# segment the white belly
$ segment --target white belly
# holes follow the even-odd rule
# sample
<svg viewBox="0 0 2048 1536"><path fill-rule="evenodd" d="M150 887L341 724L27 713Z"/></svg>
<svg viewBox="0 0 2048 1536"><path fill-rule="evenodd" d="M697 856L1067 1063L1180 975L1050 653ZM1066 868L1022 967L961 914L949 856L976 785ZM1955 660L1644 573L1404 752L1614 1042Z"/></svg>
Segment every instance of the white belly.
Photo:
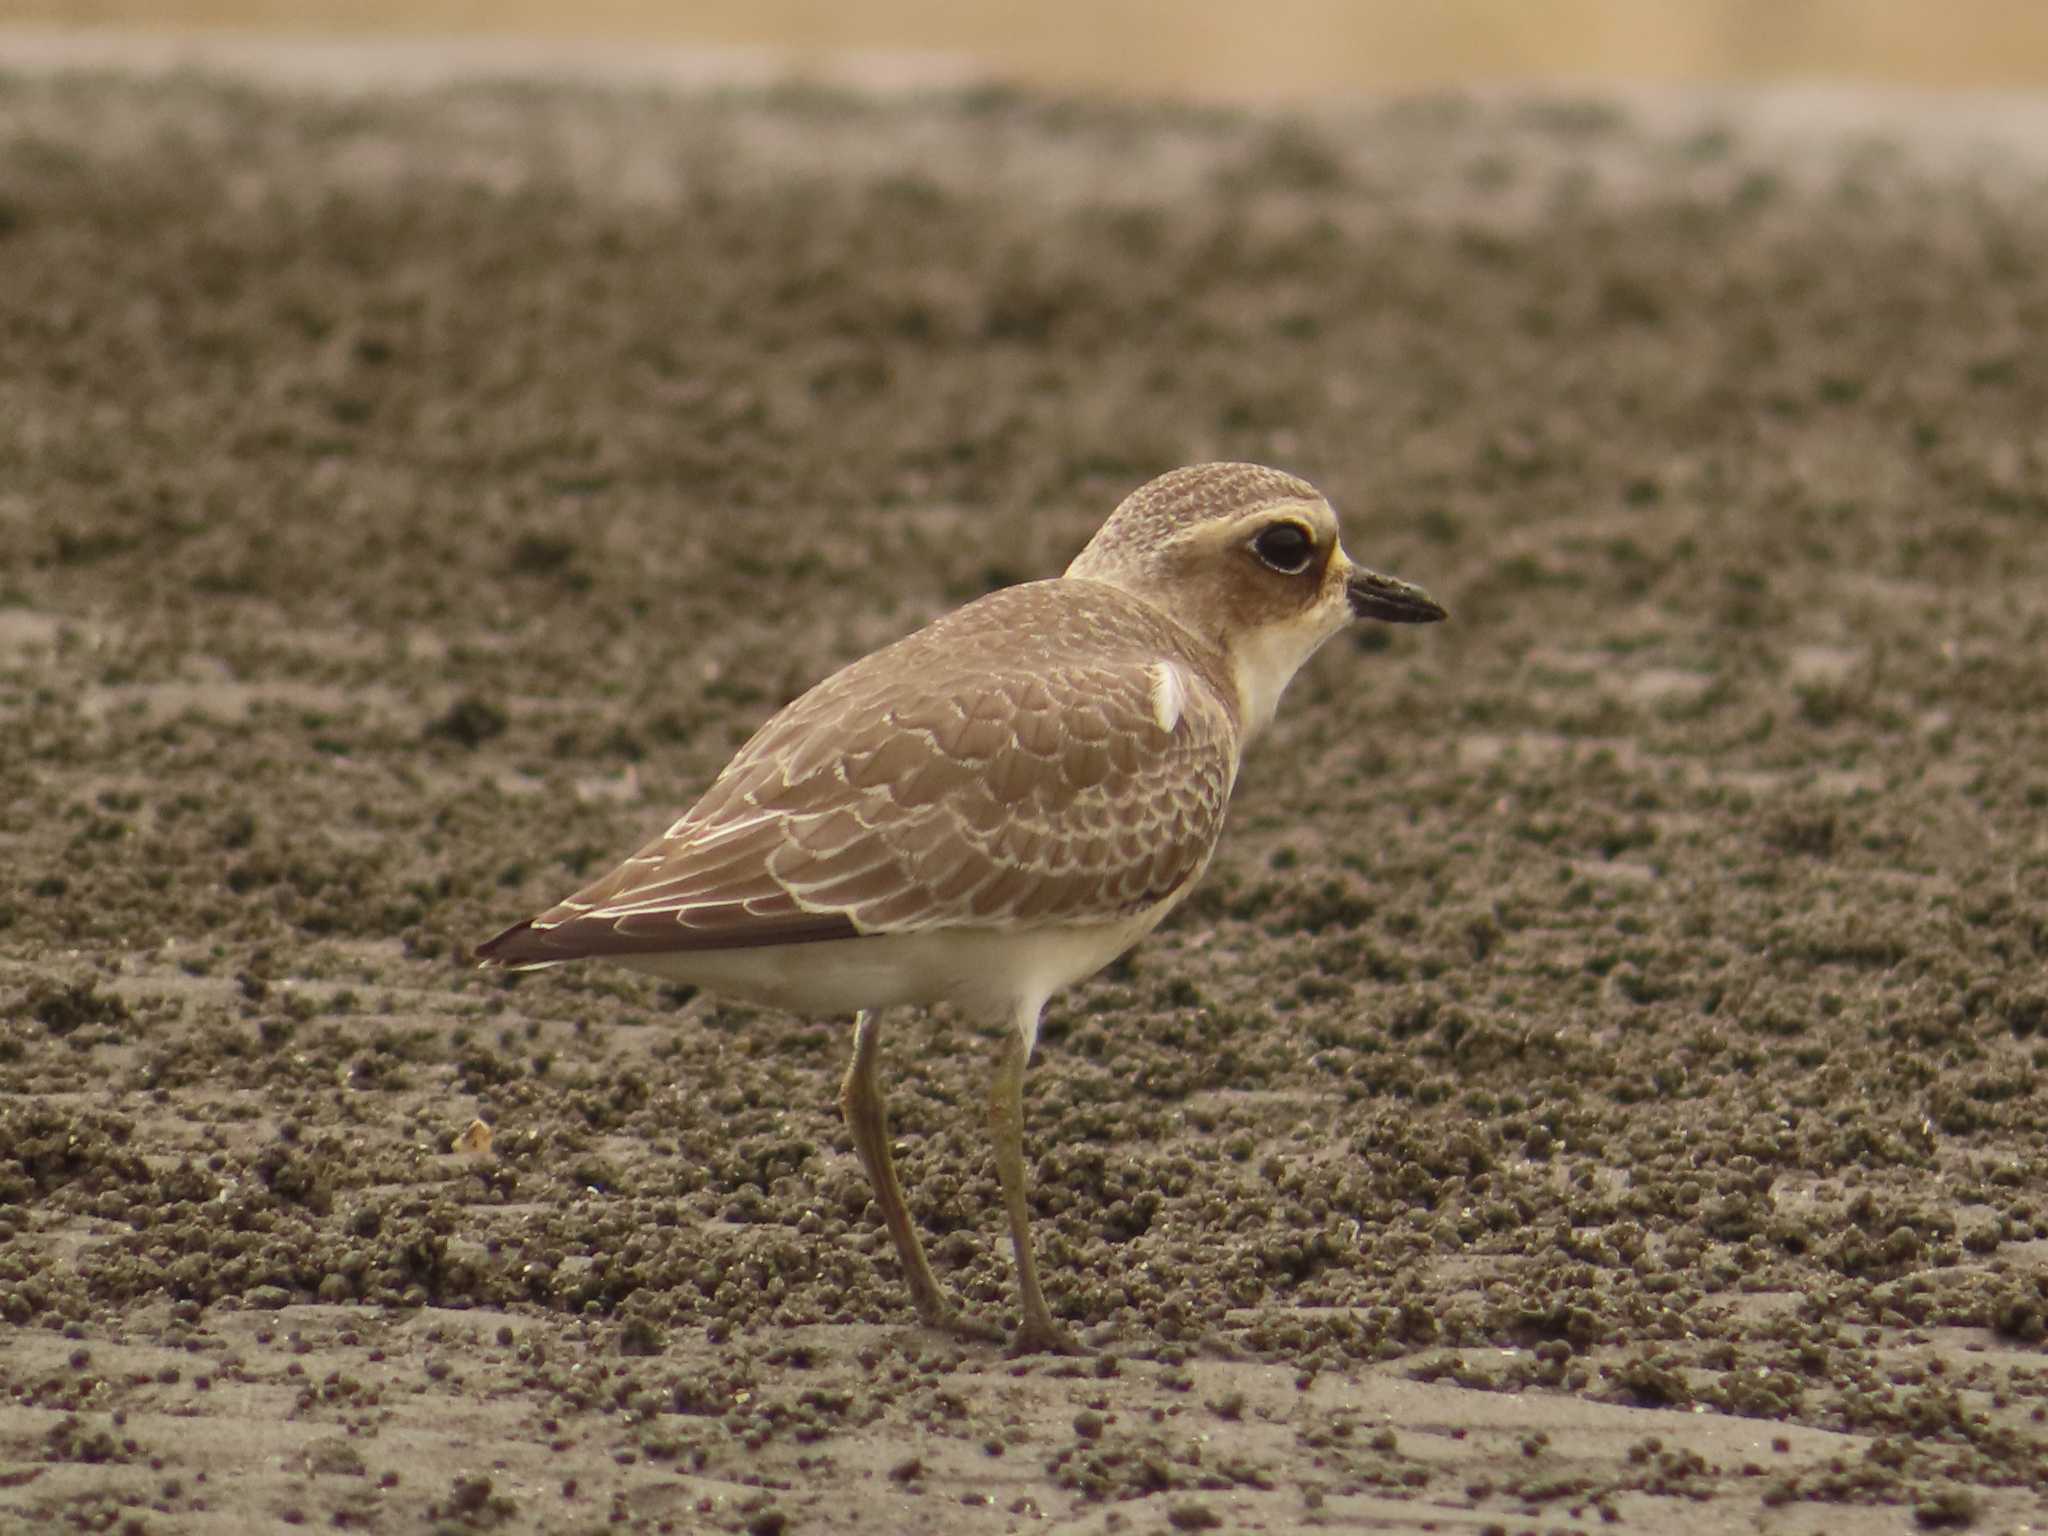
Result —
<svg viewBox="0 0 2048 1536"><path fill-rule="evenodd" d="M615 957L631 968L735 998L804 1014L831 1014L949 1001L982 1016L1011 1018L1034 1044L1038 1011L1052 993L1101 969L1147 934L1176 903L1170 899L1116 924L1015 930L947 929L782 946Z"/></svg>

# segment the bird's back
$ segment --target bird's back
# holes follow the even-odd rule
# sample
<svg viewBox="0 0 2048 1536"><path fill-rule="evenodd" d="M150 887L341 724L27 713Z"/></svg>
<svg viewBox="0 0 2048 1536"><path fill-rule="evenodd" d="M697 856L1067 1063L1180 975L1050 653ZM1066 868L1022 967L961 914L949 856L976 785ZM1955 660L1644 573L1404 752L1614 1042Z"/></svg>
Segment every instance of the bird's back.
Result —
<svg viewBox="0 0 2048 1536"><path fill-rule="evenodd" d="M1234 702L1221 657L1155 607L1103 583L1065 578L996 591L834 674L780 711L746 743L702 798L653 843L564 902L479 947L485 963L523 967L585 957L751 948L937 930L1119 925L1169 904L1201 874L1220 829L1237 762Z"/></svg>

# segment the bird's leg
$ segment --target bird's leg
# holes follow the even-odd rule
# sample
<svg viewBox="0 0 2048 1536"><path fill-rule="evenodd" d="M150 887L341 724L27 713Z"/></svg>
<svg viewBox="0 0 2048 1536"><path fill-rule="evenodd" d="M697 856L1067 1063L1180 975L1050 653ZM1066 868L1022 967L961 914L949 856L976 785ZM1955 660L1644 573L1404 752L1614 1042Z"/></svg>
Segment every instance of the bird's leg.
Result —
<svg viewBox="0 0 2048 1536"><path fill-rule="evenodd" d="M1000 1180L1014 1248L1022 1324L1012 1343L1013 1352L1076 1354L1085 1352L1054 1320L1040 1288L1030 1237L1022 1138L1022 1086L1031 1046L1023 1030L1008 1029L991 1092L991 1122Z"/></svg>
<svg viewBox="0 0 2048 1536"><path fill-rule="evenodd" d="M854 1051L841 1087L840 1104L857 1154L868 1177L876 1203L896 1249L918 1318L927 1326L964 1337L983 1340L1001 1337L993 1328L961 1314L942 1294L928 1263L906 1205L890 1152L884 1100L876 1073L879 1050L879 1019L874 1011L860 1011L856 1017Z"/></svg>

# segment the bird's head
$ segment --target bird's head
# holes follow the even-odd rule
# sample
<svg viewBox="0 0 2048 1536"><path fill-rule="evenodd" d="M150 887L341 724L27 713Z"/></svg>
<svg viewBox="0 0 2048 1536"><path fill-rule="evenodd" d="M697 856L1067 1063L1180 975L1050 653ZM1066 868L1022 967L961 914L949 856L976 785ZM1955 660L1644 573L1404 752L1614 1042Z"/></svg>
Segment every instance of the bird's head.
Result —
<svg viewBox="0 0 2048 1536"><path fill-rule="evenodd" d="M1109 584L1160 608L1223 653L1237 686L1241 723L1248 737L1269 723L1287 683L1321 645L1356 620L1423 624L1445 619L1445 610L1418 587L1357 565L1341 547L1337 516L1325 498L1306 482L1276 469L1242 463L1213 463L1174 470L1128 495L1064 575Z"/></svg>

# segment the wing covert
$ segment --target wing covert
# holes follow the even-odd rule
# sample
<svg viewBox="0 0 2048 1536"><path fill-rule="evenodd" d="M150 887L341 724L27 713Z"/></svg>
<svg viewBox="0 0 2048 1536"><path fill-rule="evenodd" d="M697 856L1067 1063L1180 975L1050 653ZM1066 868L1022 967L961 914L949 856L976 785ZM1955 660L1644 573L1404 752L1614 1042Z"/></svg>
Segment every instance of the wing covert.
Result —
<svg viewBox="0 0 2048 1536"><path fill-rule="evenodd" d="M1032 654L1042 647L920 644L944 636L945 621L844 670L786 707L749 740L697 804L633 857L552 909L490 941L478 954L491 963L536 965L583 956L777 945L961 926L1001 928L1115 921L1183 892L1204 869L1221 828L1236 768L1235 721L1211 674L1142 633L1103 654ZM1178 705L1167 726L1158 704L1161 666L1171 667Z"/></svg>

